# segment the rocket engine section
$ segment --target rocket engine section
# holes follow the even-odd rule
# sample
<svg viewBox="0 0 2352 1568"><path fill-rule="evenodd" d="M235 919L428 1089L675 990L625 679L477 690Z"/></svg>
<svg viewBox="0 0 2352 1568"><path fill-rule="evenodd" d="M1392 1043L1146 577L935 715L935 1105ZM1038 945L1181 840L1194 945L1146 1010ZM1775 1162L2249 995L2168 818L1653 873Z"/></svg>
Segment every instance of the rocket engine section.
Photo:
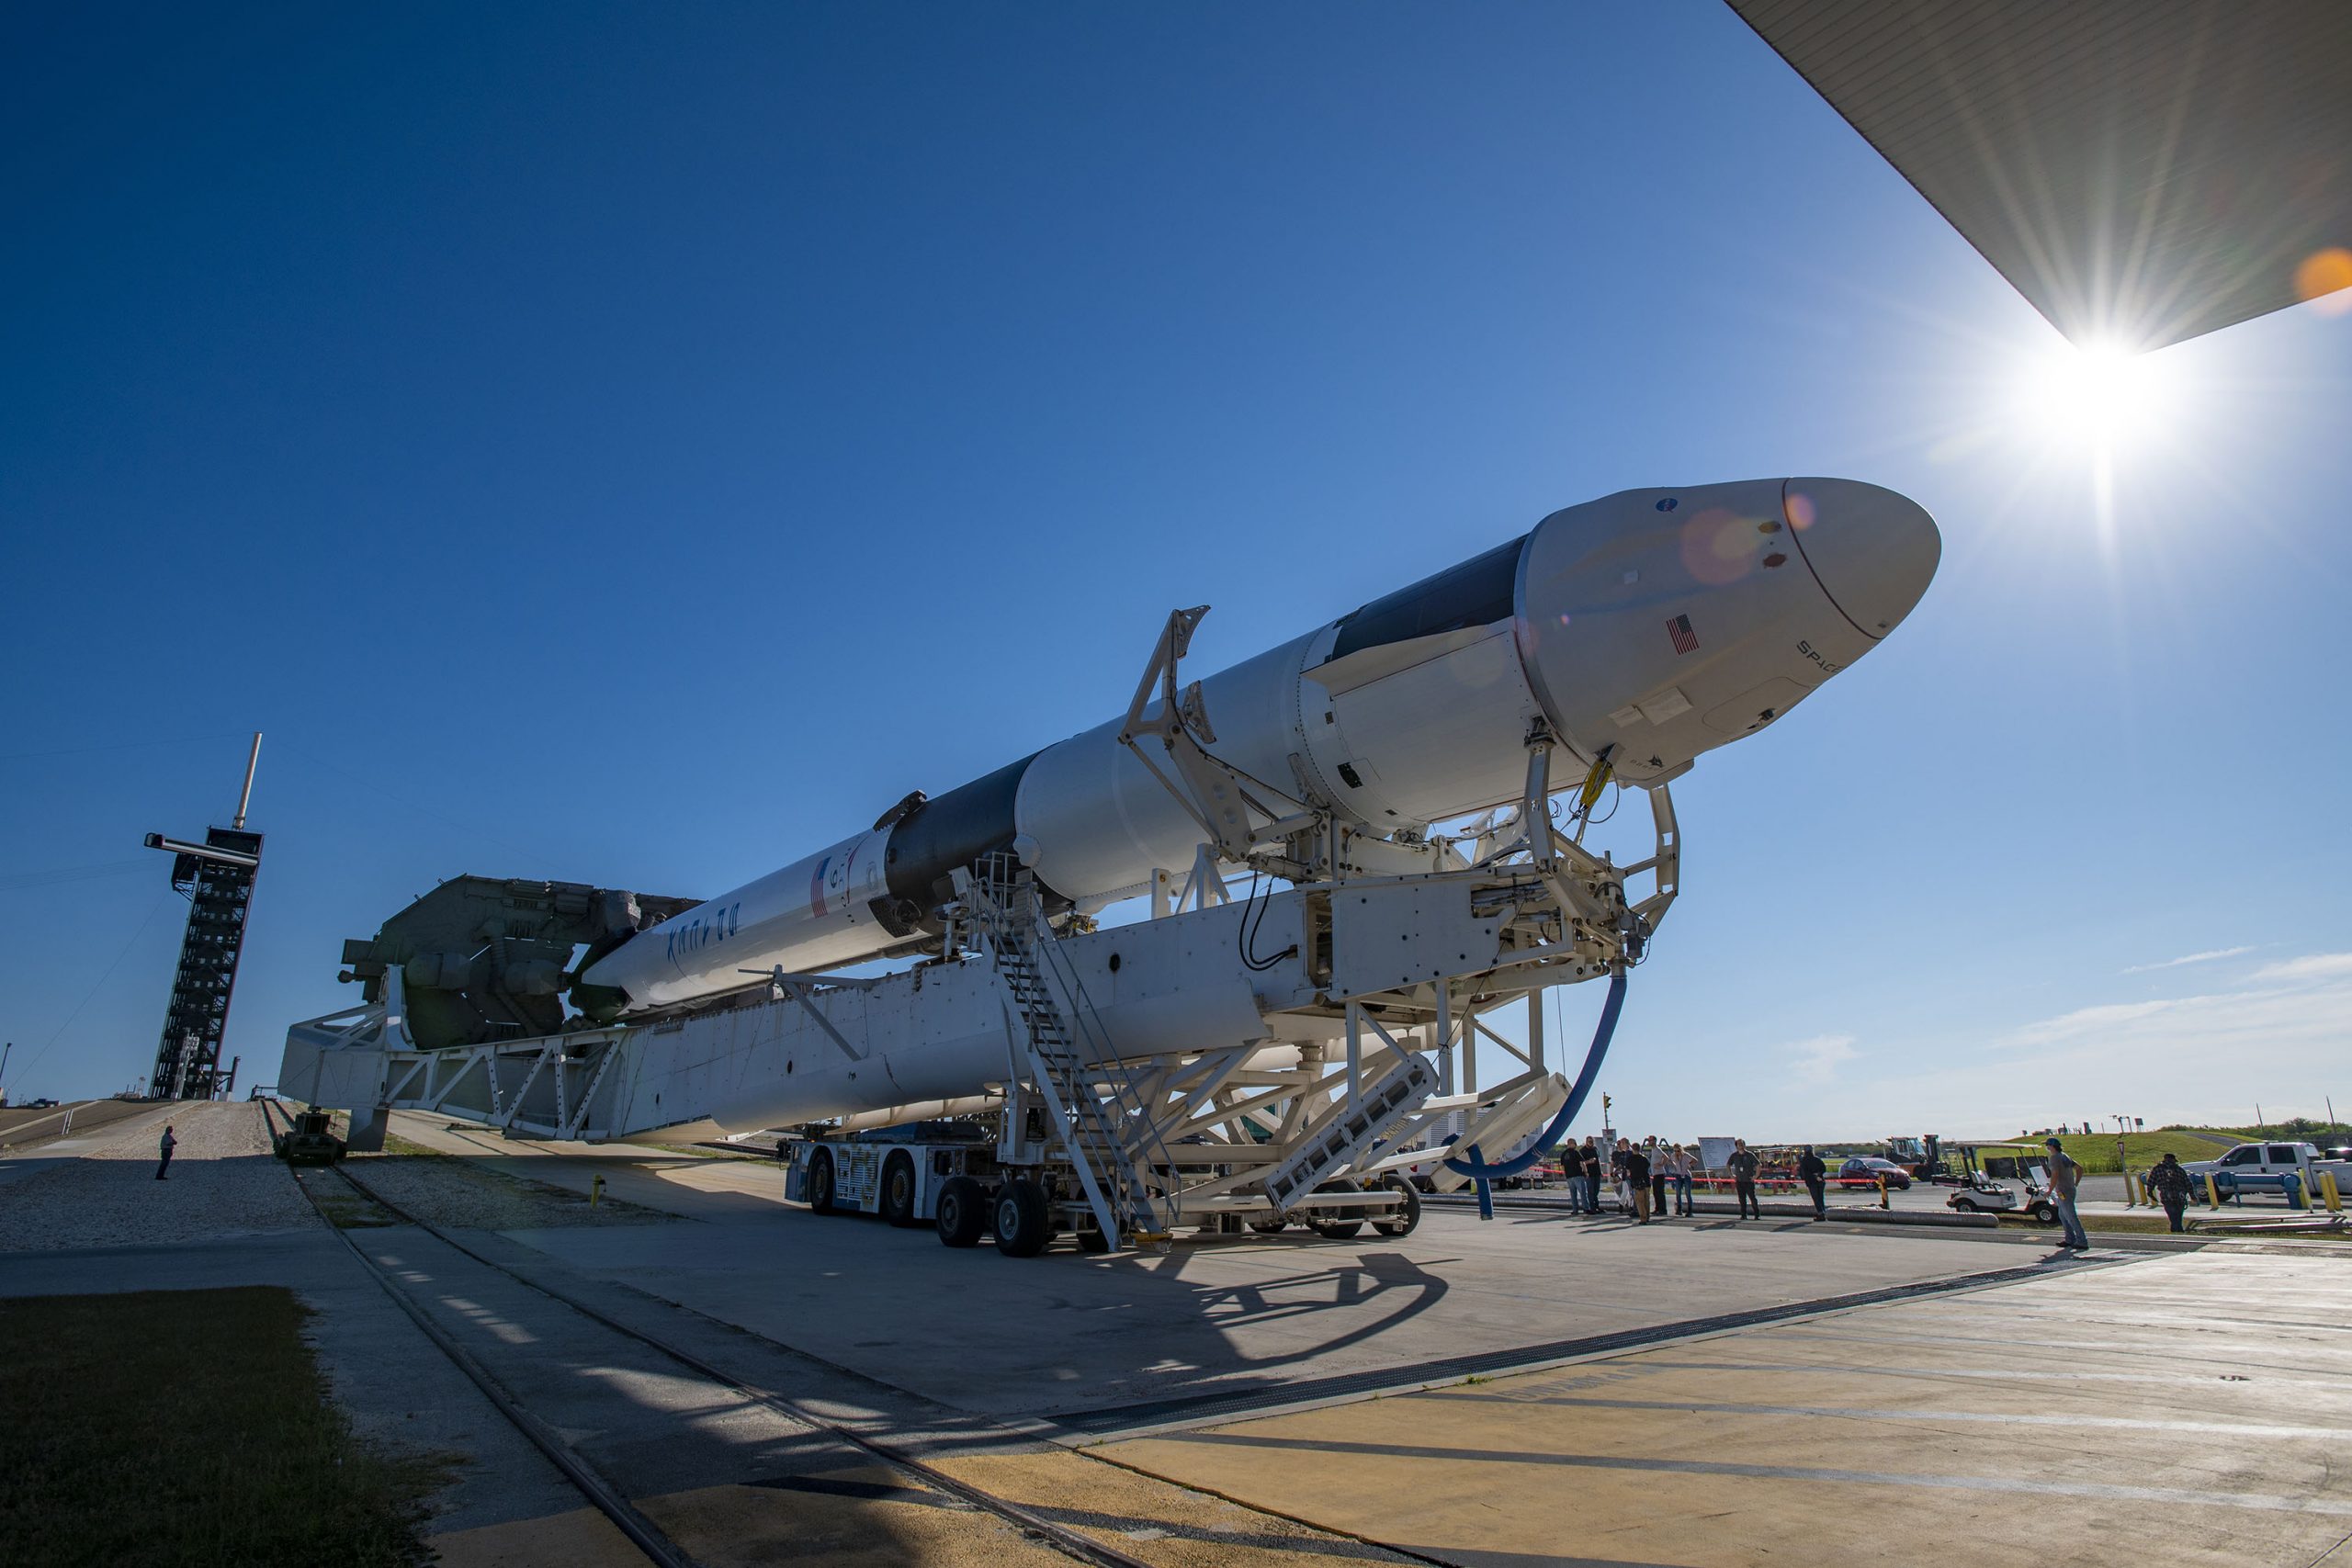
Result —
<svg viewBox="0 0 2352 1568"><path fill-rule="evenodd" d="M1283 791L1342 824L1349 868L1391 874L1433 868L1426 827L1517 799L1525 786L1528 736L1540 726L1577 759L1639 787L1676 778L1702 753L1770 725L1885 637L1923 596L1939 560L1940 536L1927 512L1896 492L1851 479L1792 479L1624 492L1549 514L1533 530L1200 682L1204 746L1216 762ZM956 871L991 852L1016 852L1052 899L1087 912L1146 890L1153 869L1189 867L1204 835L1189 808L1125 742L1118 717L936 797L910 795L870 829L638 933L583 968L574 1001L606 1017L676 1006L746 985L746 970L812 971L872 959L936 930Z"/></svg>
<svg viewBox="0 0 2352 1568"><path fill-rule="evenodd" d="M400 965L405 1028L417 1044L427 1049L554 1033L564 1022L563 992L571 986L574 1004L586 1005L585 987L571 985L573 954L582 948L591 962L651 927L698 907L694 899L647 896L569 883L458 876L442 884L386 921L375 938L344 942L342 980L360 983L367 1002L381 1002L388 968Z"/></svg>

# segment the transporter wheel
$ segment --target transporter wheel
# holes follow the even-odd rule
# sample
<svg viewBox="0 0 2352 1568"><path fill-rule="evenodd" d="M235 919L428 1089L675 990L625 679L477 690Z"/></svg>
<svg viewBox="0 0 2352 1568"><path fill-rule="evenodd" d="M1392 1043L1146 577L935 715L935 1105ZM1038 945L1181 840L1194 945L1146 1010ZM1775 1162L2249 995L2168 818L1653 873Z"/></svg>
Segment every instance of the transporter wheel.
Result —
<svg viewBox="0 0 2352 1568"><path fill-rule="evenodd" d="M1248 1221L1250 1229L1257 1234L1269 1235L1278 1234L1286 1229L1289 1222L1286 1216L1277 1214L1265 1219Z"/></svg>
<svg viewBox="0 0 2352 1568"><path fill-rule="evenodd" d="M1374 1217L1371 1222L1375 1231L1384 1236L1401 1237L1408 1235L1418 1226L1422 1212L1420 1195L1409 1182L1392 1175L1384 1180L1383 1186L1395 1190L1400 1196L1399 1207L1391 1213Z"/></svg>
<svg viewBox="0 0 2352 1568"><path fill-rule="evenodd" d="M991 1206L992 1228L998 1249L1004 1257L1034 1257L1043 1250L1052 1235L1048 1202L1041 1185L1029 1178L1015 1178L1006 1181L999 1190Z"/></svg>
<svg viewBox="0 0 2352 1568"><path fill-rule="evenodd" d="M983 1185L967 1174L950 1177L942 1186L935 1204L935 1225L940 1240L947 1247L960 1248L974 1247L989 1226L989 1203Z"/></svg>
<svg viewBox="0 0 2352 1568"><path fill-rule="evenodd" d="M882 1173L878 1206L881 1216L890 1225L903 1228L916 1224L915 1209L916 1179L911 1156L902 1151L889 1156Z"/></svg>
<svg viewBox="0 0 2352 1568"><path fill-rule="evenodd" d="M1320 1215L1310 1208L1307 1224L1315 1233L1328 1239L1351 1240L1361 1233L1364 1223L1358 1211L1352 1209L1331 1211ZM1363 1190L1361 1184L1351 1179L1342 1178L1324 1184L1318 1190L1331 1192L1354 1192Z"/></svg>
<svg viewBox="0 0 2352 1568"><path fill-rule="evenodd" d="M808 1178L807 1190L808 1204L812 1213L821 1214L833 1213L836 1190L834 1161L829 1151L820 1150L811 1158Z"/></svg>

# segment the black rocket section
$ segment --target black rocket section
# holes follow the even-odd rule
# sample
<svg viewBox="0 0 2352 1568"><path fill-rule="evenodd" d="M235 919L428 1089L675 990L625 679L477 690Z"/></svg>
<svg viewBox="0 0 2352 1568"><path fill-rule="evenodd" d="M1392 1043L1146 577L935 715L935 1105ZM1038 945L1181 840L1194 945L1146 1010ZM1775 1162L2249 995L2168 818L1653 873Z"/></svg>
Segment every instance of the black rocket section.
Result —
<svg viewBox="0 0 2352 1568"><path fill-rule="evenodd" d="M873 900L871 908L885 928L898 937L911 935L936 908L955 897L951 874L992 852L1010 852L1017 829L1014 807L1020 784L1036 752L986 775L902 810L891 830L885 863L888 897Z"/></svg>

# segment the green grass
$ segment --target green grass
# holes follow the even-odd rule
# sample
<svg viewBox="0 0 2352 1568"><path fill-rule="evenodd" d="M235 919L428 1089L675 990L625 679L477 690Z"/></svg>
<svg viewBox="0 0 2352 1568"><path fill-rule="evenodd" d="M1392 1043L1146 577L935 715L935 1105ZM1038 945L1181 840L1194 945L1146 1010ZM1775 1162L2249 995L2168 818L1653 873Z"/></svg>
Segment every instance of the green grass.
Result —
<svg viewBox="0 0 2352 1568"><path fill-rule="evenodd" d="M159 1568L233 1563L244 1568L371 1568L424 1562L414 1529L423 1499L447 1481L445 1460L384 1457L355 1439L300 1336L306 1310L282 1287L0 1299L0 1531L8 1562L53 1568Z"/></svg>
<svg viewBox="0 0 2352 1568"><path fill-rule="evenodd" d="M337 1229L377 1228L401 1224L397 1217L347 1184L324 1176L304 1179L305 1190L314 1207Z"/></svg>
<svg viewBox="0 0 2352 1568"><path fill-rule="evenodd" d="M2215 1158L2240 1140L2227 1132L2199 1133L2181 1129L2124 1134L2125 1152L2133 1171L2144 1170L2157 1163L2163 1154L2169 1150L2184 1162ZM2122 1168L2118 1162L2116 1134L2064 1134L2062 1145L2089 1174L2116 1174ZM2039 1144L2039 1138L2023 1141Z"/></svg>
<svg viewBox="0 0 2352 1568"><path fill-rule="evenodd" d="M447 1151L420 1144L387 1131L382 1154L412 1156L453 1157Z"/></svg>

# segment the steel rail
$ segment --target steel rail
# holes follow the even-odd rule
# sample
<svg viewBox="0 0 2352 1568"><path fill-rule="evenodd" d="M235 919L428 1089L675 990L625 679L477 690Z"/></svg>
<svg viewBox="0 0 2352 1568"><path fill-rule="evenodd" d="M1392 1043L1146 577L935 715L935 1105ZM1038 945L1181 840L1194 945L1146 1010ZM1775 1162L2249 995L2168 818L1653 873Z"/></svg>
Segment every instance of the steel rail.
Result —
<svg viewBox="0 0 2352 1568"><path fill-rule="evenodd" d="M961 1480L899 1450L827 1419L784 1396L746 1382L697 1356L633 1326L481 1254L382 1197L340 1165L332 1168L369 1201L469 1258L617 1333L643 1344L706 1379L753 1401L773 1413L846 1444L940 1492L1000 1518L1078 1560L1106 1568L1152 1568L1148 1562Z"/></svg>
<svg viewBox="0 0 2352 1568"><path fill-rule="evenodd" d="M650 1561L662 1568L697 1568L697 1560L684 1552L571 1447L555 1430L531 1413L485 1366L418 1306L382 1266L322 1210L322 1217L390 1298L519 1432L546 1456L589 1503L608 1517ZM394 1213L400 1213L336 1167L326 1167L341 1175L368 1201ZM318 1199L304 1187L305 1197L316 1207Z"/></svg>

